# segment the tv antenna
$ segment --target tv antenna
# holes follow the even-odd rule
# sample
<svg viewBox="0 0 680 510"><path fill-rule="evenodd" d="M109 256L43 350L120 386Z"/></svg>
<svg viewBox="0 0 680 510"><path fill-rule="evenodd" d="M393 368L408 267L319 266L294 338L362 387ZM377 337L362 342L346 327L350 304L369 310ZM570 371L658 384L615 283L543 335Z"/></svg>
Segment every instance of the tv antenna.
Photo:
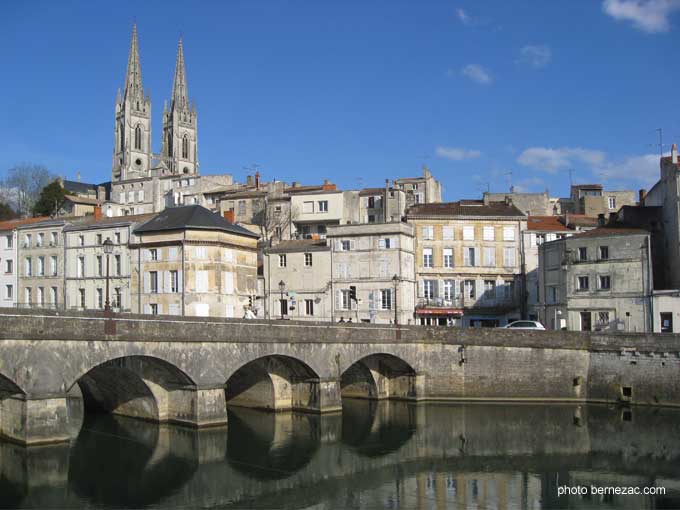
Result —
<svg viewBox="0 0 680 510"><path fill-rule="evenodd" d="M502 175L507 176L508 188L510 190L512 190L512 176L513 172L511 171L509 171L507 172Z"/></svg>
<svg viewBox="0 0 680 510"><path fill-rule="evenodd" d="M663 142L663 130L662 128L658 128L654 130L658 133L659 139L659 140L658 144L648 144L648 146L657 147L659 148L660 157L663 157L663 151L665 146L666 146Z"/></svg>
<svg viewBox="0 0 680 510"><path fill-rule="evenodd" d="M569 177L570 187L573 186L573 177L574 169L572 168L568 168L567 171L569 175Z"/></svg>

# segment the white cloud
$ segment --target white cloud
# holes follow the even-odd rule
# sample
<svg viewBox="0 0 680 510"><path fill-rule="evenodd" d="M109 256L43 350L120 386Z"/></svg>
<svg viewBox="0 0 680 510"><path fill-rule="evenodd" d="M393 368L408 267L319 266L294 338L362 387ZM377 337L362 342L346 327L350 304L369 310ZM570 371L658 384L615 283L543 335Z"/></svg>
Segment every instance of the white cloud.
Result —
<svg viewBox="0 0 680 510"><path fill-rule="evenodd" d="M651 187L660 178L659 161L659 154L647 154L640 156L633 156L618 162L608 162L600 168L593 169L595 174L602 177L607 180L633 182L643 186Z"/></svg>
<svg viewBox="0 0 680 510"><path fill-rule="evenodd" d="M560 170L566 169L574 165L575 162L584 163L592 167L602 165L605 160L605 154L601 151L592 150L580 148L571 148L565 147L556 149L540 147L534 147L524 150L517 159L517 162L524 166L526 166L553 174Z"/></svg>
<svg viewBox="0 0 680 510"><path fill-rule="evenodd" d="M466 25L470 24L471 22L470 16L466 13L464 9L460 8L456 8L456 14L458 18L461 22L462 23Z"/></svg>
<svg viewBox="0 0 680 510"><path fill-rule="evenodd" d="M477 150L468 150L460 148L438 146L435 151L436 155L439 157L455 161L460 161L462 160L479 158L481 156L481 152Z"/></svg>
<svg viewBox="0 0 680 510"><path fill-rule="evenodd" d="M610 16L618 20L630 21L636 29L652 33L665 32L670 29L669 15L674 11L680 9L680 0L604 0L602 6L603 11Z"/></svg>
<svg viewBox="0 0 680 510"><path fill-rule="evenodd" d="M480 84L490 84L493 80L489 72L480 65L476 64L470 64L461 69L461 74L473 81Z"/></svg>
<svg viewBox="0 0 680 510"><path fill-rule="evenodd" d="M526 64L535 68L541 68L547 66L552 59L552 53L550 48L545 45L528 45L521 48L520 53L519 62Z"/></svg>

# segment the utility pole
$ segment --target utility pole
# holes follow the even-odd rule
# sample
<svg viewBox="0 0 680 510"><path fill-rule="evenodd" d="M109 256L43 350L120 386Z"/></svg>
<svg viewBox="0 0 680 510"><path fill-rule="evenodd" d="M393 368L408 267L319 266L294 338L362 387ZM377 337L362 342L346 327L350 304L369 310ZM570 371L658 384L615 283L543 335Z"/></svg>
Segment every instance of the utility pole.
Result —
<svg viewBox="0 0 680 510"><path fill-rule="evenodd" d="M566 171L569 173L569 177L570 187L570 189L572 185L573 187L573 176L574 170L575 169L571 168Z"/></svg>

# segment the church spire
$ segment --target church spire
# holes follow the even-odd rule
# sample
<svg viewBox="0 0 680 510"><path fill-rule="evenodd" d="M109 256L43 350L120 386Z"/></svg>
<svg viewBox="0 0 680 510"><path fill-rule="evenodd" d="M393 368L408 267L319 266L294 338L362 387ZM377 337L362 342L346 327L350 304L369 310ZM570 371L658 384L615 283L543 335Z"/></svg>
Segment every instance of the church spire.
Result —
<svg viewBox="0 0 680 510"><path fill-rule="evenodd" d="M124 93L124 97L127 98L144 99L142 82L141 65L139 53L136 21L133 25L128 61Z"/></svg>
<svg viewBox="0 0 680 510"><path fill-rule="evenodd" d="M171 104L171 109L188 110L189 108L189 103L184 59L182 38L180 36L178 47L175 73L173 83L173 90Z"/></svg>

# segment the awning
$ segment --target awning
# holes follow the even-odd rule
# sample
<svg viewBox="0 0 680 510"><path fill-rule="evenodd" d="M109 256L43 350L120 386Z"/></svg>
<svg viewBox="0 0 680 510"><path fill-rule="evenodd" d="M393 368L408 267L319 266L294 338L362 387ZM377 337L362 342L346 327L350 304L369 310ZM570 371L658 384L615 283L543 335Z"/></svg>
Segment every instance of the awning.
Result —
<svg viewBox="0 0 680 510"><path fill-rule="evenodd" d="M416 309L415 313L418 315L430 315L443 316L452 315L463 316L463 309L457 308L419 308L421 309Z"/></svg>

